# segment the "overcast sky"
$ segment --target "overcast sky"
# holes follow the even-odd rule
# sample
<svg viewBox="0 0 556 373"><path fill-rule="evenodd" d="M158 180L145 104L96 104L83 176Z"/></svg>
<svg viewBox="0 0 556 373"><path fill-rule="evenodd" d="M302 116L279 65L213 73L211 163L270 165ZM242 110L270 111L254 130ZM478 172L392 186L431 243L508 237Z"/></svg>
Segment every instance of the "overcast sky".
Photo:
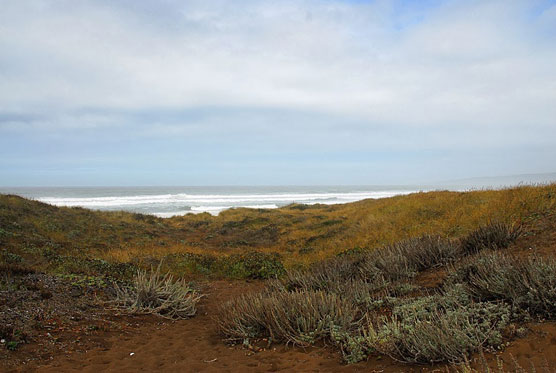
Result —
<svg viewBox="0 0 556 373"><path fill-rule="evenodd" d="M129 0L66 1L0 0L0 185L148 185L407 184L472 177L556 171L556 1L368 1L326 0L274 1L240 0L159 1Z"/></svg>

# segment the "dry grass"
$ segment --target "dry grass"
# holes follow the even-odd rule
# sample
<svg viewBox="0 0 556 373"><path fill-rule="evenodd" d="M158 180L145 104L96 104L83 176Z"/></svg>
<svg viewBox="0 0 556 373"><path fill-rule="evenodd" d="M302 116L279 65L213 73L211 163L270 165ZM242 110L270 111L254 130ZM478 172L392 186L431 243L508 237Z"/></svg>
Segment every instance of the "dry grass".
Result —
<svg viewBox="0 0 556 373"><path fill-rule="evenodd" d="M306 267L348 249L359 247L370 250L417 237L434 234L451 239L461 239L478 227L492 221L504 223L519 222L525 224L553 212L556 207L556 184L540 186L525 186L495 191L451 192L444 191L420 193L377 200L366 200L343 205L323 205L311 206L293 205L273 210L231 209L216 216L203 214L163 219L143 215L120 212L97 212L79 208L59 208L13 196L0 195L0 244L23 255L21 249L51 247L59 254L103 259L109 262L135 262L149 264L168 255L184 253L208 254L218 256L226 256L251 250L268 253L280 252L286 268Z"/></svg>

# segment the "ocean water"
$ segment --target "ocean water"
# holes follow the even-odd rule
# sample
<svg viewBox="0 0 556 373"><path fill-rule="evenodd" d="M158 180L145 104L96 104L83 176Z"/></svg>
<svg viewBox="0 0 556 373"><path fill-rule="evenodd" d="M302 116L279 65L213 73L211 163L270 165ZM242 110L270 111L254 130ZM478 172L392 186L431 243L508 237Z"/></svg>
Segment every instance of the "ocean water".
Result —
<svg viewBox="0 0 556 373"><path fill-rule="evenodd" d="M418 187L398 186L308 186L274 187L270 186L242 187L237 186L223 187L208 187L52 187L42 188L31 187L21 188L0 188L0 193L11 193L58 206L78 206L91 209L116 211L121 210L155 215L159 217L168 217L193 213L208 212L215 215L226 209L238 207L255 208L276 208L293 203L312 204L330 204L347 203L369 198L383 198L427 190Z"/></svg>

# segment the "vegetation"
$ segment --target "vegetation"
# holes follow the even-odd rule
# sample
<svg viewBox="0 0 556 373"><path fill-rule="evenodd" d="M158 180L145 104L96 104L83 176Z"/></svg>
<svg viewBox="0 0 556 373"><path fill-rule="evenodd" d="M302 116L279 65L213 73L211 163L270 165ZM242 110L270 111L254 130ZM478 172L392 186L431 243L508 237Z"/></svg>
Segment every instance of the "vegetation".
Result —
<svg viewBox="0 0 556 373"><path fill-rule="evenodd" d="M224 305L220 312L220 329L225 338L234 341L256 338L270 338L274 341L305 345L323 341L337 345L347 362L357 362L374 353L387 355L399 361L415 363L464 362L474 353L486 349L500 349L503 345L505 332L509 325L521 321L523 314L554 318L556 266L553 260L532 257L524 261L514 260L496 251L506 248L518 238L520 231L507 224L496 223L483 226L459 240L450 240L433 235L407 240L373 251L357 251L318 263L308 270L290 270L281 280L270 282L264 291L235 299ZM427 291L407 282L422 272L442 265L449 274L440 288Z"/></svg>
<svg viewBox="0 0 556 373"><path fill-rule="evenodd" d="M465 284L467 292L480 301L502 300L511 305L517 311L525 311L529 315L552 319L556 318L556 260L552 258L545 258L533 255L524 260L499 253L488 252L479 256L459 267L452 276L451 281Z"/></svg>
<svg viewBox="0 0 556 373"><path fill-rule="evenodd" d="M482 250L489 249L495 250L500 249L505 249L519 237L522 229L520 225L510 225L497 222L499 223L491 223L481 227L463 238L461 244L461 250L468 255L476 253Z"/></svg>
<svg viewBox="0 0 556 373"><path fill-rule="evenodd" d="M505 304L485 303L473 303L456 287L445 294L418 298L403 301L392 309L392 314L388 317L381 317L375 322L363 327L367 350L380 352L400 361L418 363L451 362L462 362L472 353L484 348L499 348L502 343L502 332L508 325L510 318L509 308Z"/></svg>
<svg viewBox="0 0 556 373"><path fill-rule="evenodd" d="M268 279L280 277L286 272L280 254L251 251L247 252L234 254L227 256L219 256L204 254L183 253L171 254L165 257L163 261L167 269L172 271L178 275L185 276L191 273L195 273L206 276L213 277L223 277L235 279Z"/></svg>
<svg viewBox="0 0 556 373"><path fill-rule="evenodd" d="M116 285L116 299L114 302L117 306L122 307L133 313L148 314L154 314L173 319L184 319L194 316L196 312L196 305L201 298L193 288L184 280L175 280L171 274L160 275L160 265L155 269L148 273L143 270L139 270L134 278L131 286L123 287Z"/></svg>
<svg viewBox="0 0 556 373"><path fill-rule="evenodd" d="M367 200L344 205L292 205L273 210L232 209L215 216L203 214L164 219L132 213L91 211L79 208L59 208L13 196L0 195L0 294L19 299L14 292L38 294L39 299L54 298L61 306L64 300L48 289L58 289L79 294L100 289L115 289L115 307L134 313L153 313L170 318L186 318L194 315L200 296L187 280L193 278L269 279L263 291L243 295L222 305L219 311L218 324L223 337L230 342L250 344L257 339L305 346L320 343L336 346L347 362L357 362L375 354L387 355L399 361L415 363L454 362L465 363L474 352L503 348L507 340L515 335L508 331L527 320L556 320L556 261L537 254L524 258L509 255L508 250L520 237L541 234L545 221L553 221L556 215L556 184L541 186L525 186L497 191L419 193L378 200ZM14 349L25 341L7 329L1 333ZM37 283L50 283L48 288L24 285L30 278ZM436 278L432 284L422 279L431 274Z"/></svg>
<svg viewBox="0 0 556 373"><path fill-rule="evenodd" d="M272 210L248 209L231 209L214 216L207 214L189 215L167 219L133 213L92 211L81 208L60 208L10 195L0 195L0 248L20 257L22 261L35 269L58 273L80 273L84 275L111 276L117 279L131 279L137 268L147 269L163 260L168 265L164 268L178 276L196 276L246 278L273 277L283 272L277 267L256 275L250 268L233 268L239 257L249 252L264 253L279 260L286 269L306 268L312 264L346 251L370 251L402 241L432 235L452 240L464 237L481 225L491 222L526 224L553 212L556 205L556 184L543 186L525 186L495 191L452 192L444 191L421 193L376 200L366 200L343 205L292 205ZM451 261L449 250L440 254L436 261ZM119 269L108 266L122 263L128 267ZM474 246L473 237L468 237L469 245ZM183 260L171 260L174 255Z"/></svg>
<svg viewBox="0 0 556 373"><path fill-rule="evenodd" d="M301 290L292 292L265 292L245 295L233 300L221 310L219 324L222 331L230 341L243 341L247 344L250 338L271 338L272 341L307 345L320 341L330 341L333 334L338 331L349 331L355 326L356 308L349 302L335 294L318 291L311 291Z"/></svg>

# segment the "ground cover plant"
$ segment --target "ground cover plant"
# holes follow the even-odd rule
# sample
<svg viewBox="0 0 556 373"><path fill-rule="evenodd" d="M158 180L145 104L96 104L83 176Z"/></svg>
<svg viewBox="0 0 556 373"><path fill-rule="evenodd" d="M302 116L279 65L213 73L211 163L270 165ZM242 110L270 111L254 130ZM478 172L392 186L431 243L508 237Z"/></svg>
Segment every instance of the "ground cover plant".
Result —
<svg viewBox="0 0 556 373"><path fill-rule="evenodd" d="M219 318L220 332L228 340L250 344L252 339L269 338L274 341L305 345L323 341L336 346L342 353L346 362L353 363L362 360L373 354L382 354L405 363L463 363L475 352L501 349L508 337L508 329L523 320L523 315L554 319L556 266L553 260L532 256L525 259L510 258L502 252L517 239L522 231L514 225L496 222L484 225L458 240L428 235L404 241L371 251L358 250L318 263L308 270L290 270L282 279L270 282L264 291L230 301L221 308ZM441 266L449 273L448 279L435 289L425 290L408 282L420 273ZM352 317L347 319L339 317L347 313ZM293 312L295 319L286 310Z"/></svg>

